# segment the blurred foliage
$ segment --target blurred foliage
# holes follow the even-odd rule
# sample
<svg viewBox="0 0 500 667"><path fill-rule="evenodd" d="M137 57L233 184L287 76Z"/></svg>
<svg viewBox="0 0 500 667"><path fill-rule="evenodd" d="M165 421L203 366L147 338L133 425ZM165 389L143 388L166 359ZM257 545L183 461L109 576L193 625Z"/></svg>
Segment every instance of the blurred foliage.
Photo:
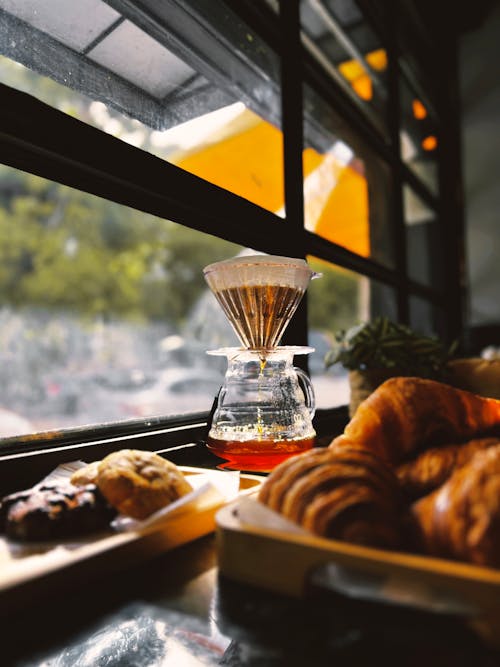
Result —
<svg viewBox="0 0 500 667"><path fill-rule="evenodd" d="M359 284L360 277L352 273L321 261L310 258L307 262L313 270L321 274L320 278L312 283L308 291L314 291L314 297L315 307L309 309L309 324L310 328L328 332L347 327L358 318Z"/></svg>
<svg viewBox="0 0 500 667"><path fill-rule="evenodd" d="M180 323L205 286L201 269L204 265L237 252L235 245L190 229L36 177L2 167L0 171L0 192L4 207L0 209L0 305L43 307L73 311L86 316L107 318L115 315L144 320L167 319L176 325ZM5 182L12 194L7 196Z"/></svg>

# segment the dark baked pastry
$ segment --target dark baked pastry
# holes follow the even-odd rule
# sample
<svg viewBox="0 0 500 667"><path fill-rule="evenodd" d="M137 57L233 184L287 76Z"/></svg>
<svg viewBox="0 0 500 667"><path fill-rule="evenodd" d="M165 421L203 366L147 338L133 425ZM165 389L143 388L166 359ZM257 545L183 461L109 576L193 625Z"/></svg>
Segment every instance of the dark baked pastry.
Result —
<svg viewBox="0 0 500 667"><path fill-rule="evenodd" d="M107 528L110 522L116 514L116 510L110 507L95 485L77 487L69 484L41 485L8 496L3 498L0 511L0 521L8 537L23 541L31 541L48 540L78 536Z"/></svg>
<svg viewBox="0 0 500 667"><path fill-rule="evenodd" d="M182 473L175 464L150 451L134 450L120 450L109 455L102 460L98 466L98 470L96 484L108 502L121 513L134 518L143 519L193 490Z"/></svg>
<svg viewBox="0 0 500 667"><path fill-rule="evenodd" d="M275 468L262 486L259 496L260 501L318 535L367 545L394 548L399 544L401 533L399 522L399 514L402 507L397 480L393 472L371 452L358 449L345 449L337 450L316 448L285 461Z"/></svg>
<svg viewBox="0 0 500 667"><path fill-rule="evenodd" d="M475 439L465 443L453 444L430 449L422 453L414 459L399 466L396 471L399 482L404 493L409 499L416 499L428 494L435 490L445 482L455 470L468 463L477 452L500 444L500 438Z"/></svg>
<svg viewBox="0 0 500 667"><path fill-rule="evenodd" d="M489 449L476 453L469 463L455 471L447 482L434 492L415 503L412 507L412 511L421 548L426 553L443 557L447 557L487 566L500 567L500 444Z"/></svg>

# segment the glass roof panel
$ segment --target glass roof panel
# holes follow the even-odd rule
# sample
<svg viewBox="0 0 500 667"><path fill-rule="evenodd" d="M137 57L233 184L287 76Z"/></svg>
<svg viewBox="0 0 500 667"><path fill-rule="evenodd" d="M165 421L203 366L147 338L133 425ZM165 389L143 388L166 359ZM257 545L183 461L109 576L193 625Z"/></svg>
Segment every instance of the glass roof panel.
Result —
<svg viewBox="0 0 500 667"><path fill-rule="evenodd" d="M121 24L92 49L88 54L89 58L107 68L156 97L160 99L182 85L195 74L194 70L131 22L126 21Z"/></svg>
<svg viewBox="0 0 500 667"><path fill-rule="evenodd" d="M100 0L0 0L0 7L36 28L46 33L70 47L80 51L90 44L104 30L120 17L120 14Z"/></svg>

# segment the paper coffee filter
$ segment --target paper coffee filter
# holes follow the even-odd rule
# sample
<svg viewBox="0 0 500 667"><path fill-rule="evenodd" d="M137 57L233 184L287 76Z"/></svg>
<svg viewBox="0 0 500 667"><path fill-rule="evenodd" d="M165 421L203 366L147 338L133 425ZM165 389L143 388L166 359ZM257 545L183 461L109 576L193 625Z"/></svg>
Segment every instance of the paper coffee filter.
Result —
<svg viewBox="0 0 500 667"><path fill-rule="evenodd" d="M208 284L214 291L247 285L280 285L294 287L305 290L314 273L308 266L306 261L301 259L277 256L263 255L237 257L212 264L204 268L204 274Z"/></svg>
<svg viewBox="0 0 500 667"><path fill-rule="evenodd" d="M238 257L208 265L204 270L205 278L212 291L216 292L221 290L243 286L266 285L276 285L293 287L305 291L311 279L318 276L308 265L306 261L302 259L269 255L255 255Z"/></svg>

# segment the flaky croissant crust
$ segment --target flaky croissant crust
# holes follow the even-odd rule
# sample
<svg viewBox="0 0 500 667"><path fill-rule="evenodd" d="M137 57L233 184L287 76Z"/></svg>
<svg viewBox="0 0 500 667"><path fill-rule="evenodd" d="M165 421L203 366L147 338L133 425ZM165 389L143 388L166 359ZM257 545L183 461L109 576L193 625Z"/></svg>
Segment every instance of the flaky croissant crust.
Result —
<svg viewBox="0 0 500 667"><path fill-rule="evenodd" d="M344 449L338 452L325 448L317 448L285 460L274 469L264 483L259 494L260 501L318 535L364 544L395 548L400 542L398 523L401 501L397 480L392 470L371 452L358 449Z"/></svg>
<svg viewBox="0 0 500 667"><path fill-rule="evenodd" d="M484 451L477 452L468 464L456 470L447 482L434 492L414 504L411 509L422 550L426 553L443 557L447 557L487 566L500 567L500 444Z"/></svg>
<svg viewBox="0 0 500 667"><path fill-rule="evenodd" d="M381 385L360 405L341 436L333 440L332 447L350 446L369 449L388 462L395 464L405 460L416 450L439 444L461 440L465 441L500 427L500 400L481 397L436 381L417 378L396 377L388 380Z"/></svg>
<svg viewBox="0 0 500 667"><path fill-rule="evenodd" d="M500 438L495 437L477 438L464 443L456 443L434 448L421 452L413 459L397 466L396 471L399 483L405 496L410 500L419 498L432 492L446 482L456 469L460 468L467 464L473 457L478 452L500 444Z"/></svg>
<svg viewBox="0 0 500 667"><path fill-rule="evenodd" d="M394 378L387 381L361 404L342 435L333 440L328 448L318 448L284 461L270 475L262 487L259 498L262 502L319 535L387 548L401 548L500 568L500 436L491 436L500 428L500 401L481 397L438 382L416 378ZM424 495L417 503L412 499ZM489 433L490 437L477 437Z"/></svg>

